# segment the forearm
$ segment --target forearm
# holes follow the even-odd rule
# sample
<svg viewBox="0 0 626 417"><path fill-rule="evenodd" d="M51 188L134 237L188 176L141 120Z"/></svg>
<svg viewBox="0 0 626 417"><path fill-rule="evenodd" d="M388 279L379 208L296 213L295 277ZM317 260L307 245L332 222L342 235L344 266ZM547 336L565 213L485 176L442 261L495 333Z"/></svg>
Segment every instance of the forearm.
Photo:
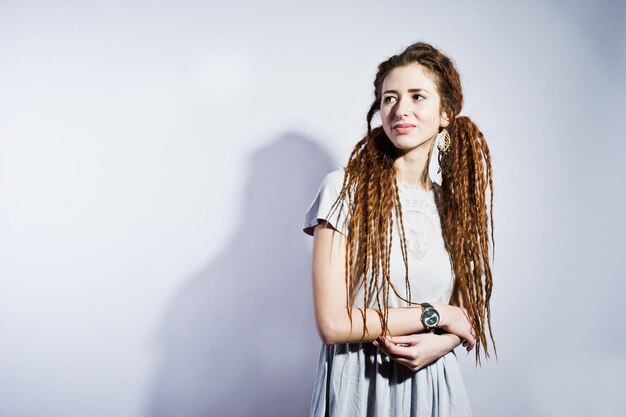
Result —
<svg viewBox="0 0 626 417"><path fill-rule="evenodd" d="M445 340L444 349L441 355L442 356L453 350L457 347L462 343L462 339L458 336L454 334L450 333L444 333L439 336L443 342Z"/></svg>
<svg viewBox="0 0 626 417"><path fill-rule="evenodd" d="M383 335L383 331L378 309L361 309L353 307L350 309L352 317L351 321L346 309L317 318L318 328L322 341L327 344L332 344L354 342L369 342ZM396 336L417 333L425 329L420 319L421 315L421 306L414 307L388 308L388 325L387 334Z"/></svg>
<svg viewBox="0 0 626 417"><path fill-rule="evenodd" d="M332 344L352 342L369 342L383 335L383 330L378 309L360 309L352 306L350 310L352 315L351 320L346 306L338 308L320 308L319 305L316 309L316 319L320 336L323 342L327 344ZM475 341L470 332L470 326L463 312L460 308L437 302L432 304L439 313L440 318L439 327L443 332L455 336L455 339L448 339L451 344L456 343L453 348L464 340L469 342L469 348L473 348ZM387 320L387 335L396 336L408 335L422 332L425 328L421 320L422 307L419 305L410 307L389 308Z"/></svg>

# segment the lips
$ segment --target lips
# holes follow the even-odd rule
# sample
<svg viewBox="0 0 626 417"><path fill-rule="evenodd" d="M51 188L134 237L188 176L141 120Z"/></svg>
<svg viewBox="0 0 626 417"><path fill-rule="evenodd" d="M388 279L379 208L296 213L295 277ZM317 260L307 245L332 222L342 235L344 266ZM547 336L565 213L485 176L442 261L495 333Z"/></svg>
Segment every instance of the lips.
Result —
<svg viewBox="0 0 626 417"><path fill-rule="evenodd" d="M399 134L403 134L407 133L416 126L412 124L397 124L393 126L393 129Z"/></svg>

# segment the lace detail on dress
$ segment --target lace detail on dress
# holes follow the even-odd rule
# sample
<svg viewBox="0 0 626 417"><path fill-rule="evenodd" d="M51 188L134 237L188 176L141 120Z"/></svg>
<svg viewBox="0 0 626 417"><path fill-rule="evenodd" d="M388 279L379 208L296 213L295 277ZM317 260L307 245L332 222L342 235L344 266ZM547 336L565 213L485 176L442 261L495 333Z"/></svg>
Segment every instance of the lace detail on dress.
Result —
<svg viewBox="0 0 626 417"><path fill-rule="evenodd" d="M422 260L426 255L434 243L435 233L433 222L429 217L420 211L416 210L407 210L408 222L411 226L406 230L407 246L409 252L418 260Z"/></svg>
<svg viewBox="0 0 626 417"><path fill-rule="evenodd" d="M434 196L431 191L401 188L402 192L400 196L403 210L403 215L407 217L404 222L407 241L407 248L410 254L418 261L423 260L433 246L436 238L436 229L439 225L436 206L434 200Z"/></svg>

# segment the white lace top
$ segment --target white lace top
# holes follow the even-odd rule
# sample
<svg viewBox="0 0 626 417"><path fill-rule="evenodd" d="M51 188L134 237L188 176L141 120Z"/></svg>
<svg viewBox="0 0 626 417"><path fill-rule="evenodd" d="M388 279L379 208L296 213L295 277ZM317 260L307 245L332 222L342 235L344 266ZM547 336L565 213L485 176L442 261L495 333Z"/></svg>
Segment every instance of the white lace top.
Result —
<svg viewBox="0 0 626 417"><path fill-rule="evenodd" d="M408 253L409 280L411 289L411 300L419 302L449 302L452 290L453 274L449 255L445 247L441 231L441 227L433 190L417 189L398 184ZM345 202L330 216L332 206L339 195L343 181L344 169L339 169L327 175L322 182L318 194L305 215L305 232L312 235L313 227L323 220L328 221L332 226L343 234L347 234L348 204ZM405 279L405 266L400 249L401 235L395 221L392 237L392 249L390 259L390 273L394 285L402 297L407 298ZM390 296L389 307L407 306L407 304L399 298ZM355 297L357 307L363 305L358 302L363 299L361 293Z"/></svg>

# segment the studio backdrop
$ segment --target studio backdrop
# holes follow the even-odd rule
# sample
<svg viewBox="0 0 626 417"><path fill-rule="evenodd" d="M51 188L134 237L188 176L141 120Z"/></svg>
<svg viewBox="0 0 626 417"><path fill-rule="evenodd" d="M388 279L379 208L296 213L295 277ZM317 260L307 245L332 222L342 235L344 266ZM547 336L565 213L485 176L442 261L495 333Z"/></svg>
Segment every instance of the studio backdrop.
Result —
<svg viewBox="0 0 626 417"><path fill-rule="evenodd" d="M624 416L623 376L626 372L626 326L622 303L626 289L624 260L626 151L623 128L626 58L624 1L320 2L108 1L104 2L0 0L0 417L94 417L307 416L320 342L313 321L310 269L311 238L302 232L303 216L325 174L344 165L354 144L364 135L377 64L417 40L432 43L456 60L465 90L464 114L471 116L482 129L492 150L495 187L495 253L492 316L498 355L477 368L472 357L458 351L470 399L476 416Z"/></svg>

